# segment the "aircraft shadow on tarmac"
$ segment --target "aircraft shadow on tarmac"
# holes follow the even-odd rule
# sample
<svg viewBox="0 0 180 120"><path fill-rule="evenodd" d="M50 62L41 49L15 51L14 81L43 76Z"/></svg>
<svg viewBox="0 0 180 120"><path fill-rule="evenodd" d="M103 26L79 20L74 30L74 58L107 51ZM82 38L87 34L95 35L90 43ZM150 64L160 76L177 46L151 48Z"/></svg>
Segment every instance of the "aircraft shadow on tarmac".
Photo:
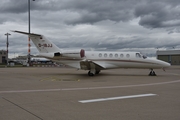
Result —
<svg viewBox="0 0 180 120"><path fill-rule="evenodd" d="M105 72L107 73L102 73L92 76L88 76L87 74L79 73L62 73L48 74L48 75L63 76L70 76L74 77L72 76L77 77L84 77L91 78L96 77L100 77L107 76L105 77L110 76L110 77L115 76L149 76L146 74L139 74L127 73L129 74L121 73L109 73Z"/></svg>

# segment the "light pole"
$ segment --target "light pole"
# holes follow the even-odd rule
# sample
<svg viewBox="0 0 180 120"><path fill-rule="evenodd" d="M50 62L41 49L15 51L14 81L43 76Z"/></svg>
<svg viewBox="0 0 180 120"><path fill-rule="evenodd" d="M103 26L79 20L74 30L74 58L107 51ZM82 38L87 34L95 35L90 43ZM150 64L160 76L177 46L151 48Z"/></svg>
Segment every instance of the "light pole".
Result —
<svg viewBox="0 0 180 120"><path fill-rule="evenodd" d="M7 36L7 44L6 42L7 46L7 67L8 65L8 49L9 43L8 39L9 35L12 35L8 33L4 34Z"/></svg>
<svg viewBox="0 0 180 120"><path fill-rule="evenodd" d="M28 62L30 66L31 64L31 60L30 51L31 53L30 48L31 46L30 41L30 37L28 37ZM30 0L28 0L28 26L29 30L28 30L30 34ZM36 0L31 0L34 1Z"/></svg>

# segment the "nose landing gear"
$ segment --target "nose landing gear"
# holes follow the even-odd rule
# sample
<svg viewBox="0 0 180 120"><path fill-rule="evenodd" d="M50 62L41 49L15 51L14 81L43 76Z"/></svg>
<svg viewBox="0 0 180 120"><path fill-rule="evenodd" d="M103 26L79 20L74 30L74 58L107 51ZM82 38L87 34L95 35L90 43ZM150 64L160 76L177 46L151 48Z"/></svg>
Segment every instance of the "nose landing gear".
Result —
<svg viewBox="0 0 180 120"><path fill-rule="evenodd" d="M149 74L149 76L156 76L156 74L153 70L152 68Z"/></svg>

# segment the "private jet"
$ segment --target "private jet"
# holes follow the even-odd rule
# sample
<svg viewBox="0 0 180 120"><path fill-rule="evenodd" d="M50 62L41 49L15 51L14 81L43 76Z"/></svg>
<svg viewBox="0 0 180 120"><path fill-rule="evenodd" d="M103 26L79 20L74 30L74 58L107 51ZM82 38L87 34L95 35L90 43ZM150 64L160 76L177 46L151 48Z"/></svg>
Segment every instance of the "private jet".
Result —
<svg viewBox="0 0 180 120"><path fill-rule="evenodd" d="M95 74L99 74L101 70L111 69L124 68L146 69L150 69L149 77L150 76L156 76L154 69L163 69L163 70L168 67L170 67L170 64L166 62L156 59L149 58L143 55L139 52L123 52L113 51L115 52L107 51L85 51L84 49L74 50L63 50L58 47L53 43L47 39L44 35L38 34L30 33L19 31L12 31L14 32L23 34L28 35L38 50L39 52L39 56L41 56L51 60L55 62L59 63L79 69L84 70L89 70L88 75L90 76L94 76Z"/></svg>

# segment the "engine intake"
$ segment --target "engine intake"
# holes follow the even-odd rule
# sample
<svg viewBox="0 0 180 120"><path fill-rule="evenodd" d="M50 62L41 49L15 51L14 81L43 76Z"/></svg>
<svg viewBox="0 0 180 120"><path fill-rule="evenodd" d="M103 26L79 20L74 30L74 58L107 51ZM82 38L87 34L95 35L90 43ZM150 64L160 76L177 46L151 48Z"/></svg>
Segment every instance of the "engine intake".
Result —
<svg viewBox="0 0 180 120"><path fill-rule="evenodd" d="M81 58L85 57L85 51L86 50L82 49L81 48L80 53Z"/></svg>
<svg viewBox="0 0 180 120"><path fill-rule="evenodd" d="M58 53L54 53L54 57L59 57L61 55L60 52L56 52Z"/></svg>

